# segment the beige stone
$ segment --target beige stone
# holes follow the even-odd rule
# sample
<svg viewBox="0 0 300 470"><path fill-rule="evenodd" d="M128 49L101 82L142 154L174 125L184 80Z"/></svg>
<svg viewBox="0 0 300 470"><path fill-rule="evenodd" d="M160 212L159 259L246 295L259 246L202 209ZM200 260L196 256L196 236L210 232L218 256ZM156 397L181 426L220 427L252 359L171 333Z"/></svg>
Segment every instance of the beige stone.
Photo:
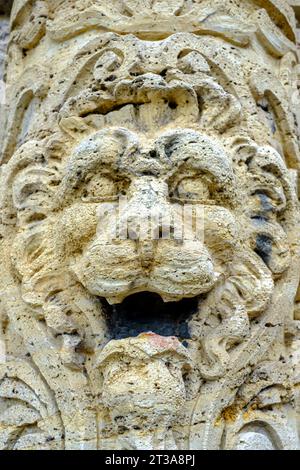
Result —
<svg viewBox="0 0 300 470"><path fill-rule="evenodd" d="M200 449L299 449L299 318L299 173L300 165L297 24L289 1L134 0L15 0L11 12L11 28L6 61L6 111L1 120L1 189L0 358L0 449Z"/></svg>

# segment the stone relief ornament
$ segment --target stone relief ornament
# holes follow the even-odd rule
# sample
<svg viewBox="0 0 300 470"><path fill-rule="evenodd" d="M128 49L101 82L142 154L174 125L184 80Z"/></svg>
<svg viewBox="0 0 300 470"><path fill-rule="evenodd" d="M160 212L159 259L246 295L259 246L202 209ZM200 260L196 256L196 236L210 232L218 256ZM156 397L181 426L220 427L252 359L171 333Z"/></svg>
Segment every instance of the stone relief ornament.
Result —
<svg viewBox="0 0 300 470"><path fill-rule="evenodd" d="M299 181L300 157L299 146L296 30L294 14L286 1L131 0L37 1L14 0L6 74L8 108L2 124L0 249L1 257L0 343L5 356L0 365L0 449L176 449L183 450L272 449L299 449L299 433L297 428L299 335Z"/></svg>

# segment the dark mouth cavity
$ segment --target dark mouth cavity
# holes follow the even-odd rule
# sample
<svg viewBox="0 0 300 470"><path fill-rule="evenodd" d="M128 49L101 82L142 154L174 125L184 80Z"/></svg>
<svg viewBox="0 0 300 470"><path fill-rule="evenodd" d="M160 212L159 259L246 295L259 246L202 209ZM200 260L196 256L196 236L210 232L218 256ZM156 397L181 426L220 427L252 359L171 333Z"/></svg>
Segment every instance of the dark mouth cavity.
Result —
<svg viewBox="0 0 300 470"><path fill-rule="evenodd" d="M198 309L198 297L187 299L180 300L182 301L165 303L158 294L147 292L142 292L128 297L120 304L110 306L104 298L102 301L106 315L109 339L122 339L130 337L135 337L142 333L148 332L152 332L162 336L175 336L185 344L184 340L190 339L189 325L189 321Z"/></svg>

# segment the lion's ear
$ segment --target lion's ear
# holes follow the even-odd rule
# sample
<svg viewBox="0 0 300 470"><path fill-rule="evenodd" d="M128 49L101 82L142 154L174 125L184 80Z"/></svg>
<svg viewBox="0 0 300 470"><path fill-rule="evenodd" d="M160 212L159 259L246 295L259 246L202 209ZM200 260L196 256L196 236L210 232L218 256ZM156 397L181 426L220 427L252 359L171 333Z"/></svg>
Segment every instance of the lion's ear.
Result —
<svg viewBox="0 0 300 470"><path fill-rule="evenodd" d="M250 236L250 243L253 249L265 263L275 277L279 276L287 270L291 262L291 256L288 239L286 234L282 227L277 223L264 222L263 227L261 222L259 221L253 221Z"/></svg>
<svg viewBox="0 0 300 470"><path fill-rule="evenodd" d="M220 315L224 318L230 317L232 312L236 306L243 306L250 318L258 317L266 308L272 296L274 286L274 282L271 274L269 270L265 265L251 249L246 247L237 252L234 260L228 268L228 278L224 284L217 290L214 296L217 310Z"/></svg>
<svg viewBox="0 0 300 470"><path fill-rule="evenodd" d="M282 156L272 147L259 147L249 142L239 146L239 171L243 171L243 179L247 182L244 189L245 197L248 202L246 211L243 215L245 222L245 236L254 252L263 260L275 277L279 276L290 266L291 256L287 231L293 221L296 201L296 189Z"/></svg>

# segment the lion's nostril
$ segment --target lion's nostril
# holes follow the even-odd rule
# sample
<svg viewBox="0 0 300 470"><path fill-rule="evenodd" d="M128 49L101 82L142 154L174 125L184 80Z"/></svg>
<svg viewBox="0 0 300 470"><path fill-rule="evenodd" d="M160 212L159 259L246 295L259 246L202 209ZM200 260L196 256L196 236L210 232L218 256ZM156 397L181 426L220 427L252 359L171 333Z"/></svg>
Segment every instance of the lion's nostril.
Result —
<svg viewBox="0 0 300 470"><path fill-rule="evenodd" d="M151 150L149 153L150 157L154 159L158 158L158 155L156 150Z"/></svg>
<svg viewBox="0 0 300 470"><path fill-rule="evenodd" d="M144 176L155 176L155 171L151 170L146 170L141 173L143 177Z"/></svg>

